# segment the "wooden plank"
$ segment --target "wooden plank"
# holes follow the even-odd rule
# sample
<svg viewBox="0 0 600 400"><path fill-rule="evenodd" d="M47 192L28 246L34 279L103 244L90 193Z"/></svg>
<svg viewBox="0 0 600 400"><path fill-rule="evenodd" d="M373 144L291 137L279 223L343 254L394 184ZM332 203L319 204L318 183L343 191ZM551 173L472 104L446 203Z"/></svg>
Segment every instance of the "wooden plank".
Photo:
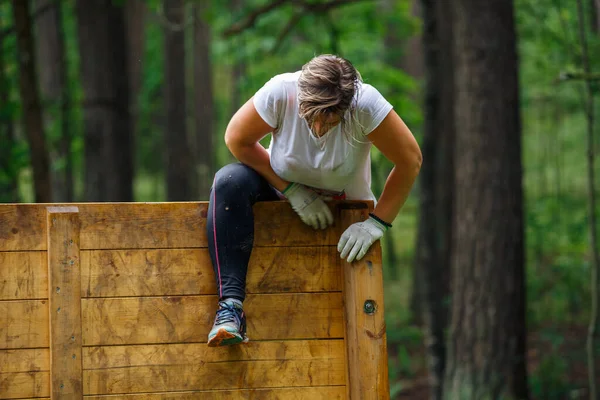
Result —
<svg viewBox="0 0 600 400"><path fill-rule="evenodd" d="M213 322L217 303L217 296L184 296L180 297L101 298L82 299L83 344L87 346L117 344L205 342ZM321 338L340 338L343 334L341 293L248 295L243 307L247 314L248 333L250 340Z"/></svg>
<svg viewBox="0 0 600 400"><path fill-rule="evenodd" d="M0 206L0 251L33 250L45 250L47 245L46 240L46 210L43 205L35 204L4 204Z"/></svg>
<svg viewBox="0 0 600 400"><path fill-rule="evenodd" d="M165 248L174 247L206 247L206 235L205 230L207 203L105 203L71 203L67 205L79 207L81 227L81 249ZM35 250L46 250L46 204L9 204L0 206L0 251Z"/></svg>
<svg viewBox="0 0 600 400"><path fill-rule="evenodd" d="M220 400L224 399L233 400L341 400L345 399L345 386L323 386L321 387L307 387L285 388L233 390L204 391L160 393L148 393L138 394L85 396L85 400L110 400L118 398L125 400Z"/></svg>
<svg viewBox="0 0 600 400"><path fill-rule="evenodd" d="M33 372L5 373L0 374L0 399L21 399L29 397L33 397L50 396L50 374L47 370L42 372Z"/></svg>
<svg viewBox="0 0 600 400"><path fill-rule="evenodd" d="M180 202L176 203L72 203L68 205L78 207L81 221L81 249L192 248L207 247L206 226L208 202ZM255 208L255 246L316 246L337 244L338 235L335 227L324 230L314 230L302 223L286 201L256 203ZM47 250L45 204L0 204L0 251L14 251ZM335 211L337 202L331 202L330 207Z"/></svg>
<svg viewBox="0 0 600 400"><path fill-rule="evenodd" d="M205 363L244 361L270 361L301 360L344 359L346 349L343 339L330 339L326 340L259 341L252 341L244 345L214 348L210 348L204 343L186 343L146 345L98 346L83 347L83 364L84 370L118 368L137 366L157 366L169 364L176 365L187 365Z"/></svg>
<svg viewBox="0 0 600 400"><path fill-rule="evenodd" d="M144 391L205 389L217 387L229 389L237 387L257 387L261 385L269 387L283 386L286 382L292 385L307 382L313 386L325 381L331 381L342 386L345 378L345 347L342 338L334 340L309 340L250 342L246 345L220 348L210 348L206 345L197 343L185 344L84 347L84 362L86 393L126 393Z"/></svg>
<svg viewBox="0 0 600 400"><path fill-rule="evenodd" d="M365 256L359 261L355 261L351 263L341 260L343 275L345 315L346 328L345 333L347 348L348 382L347 387L349 400L382 400L389 399L389 388L386 331L384 316L383 282L380 241L373 244ZM368 218L369 208L366 203L363 208L356 208L356 204L346 208L342 205L340 210L341 216L341 229L345 229L353 223L363 221Z"/></svg>
<svg viewBox="0 0 600 400"><path fill-rule="evenodd" d="M341 269L337 260L337 250L335 246L316 246L314 247L258 247L253 250L250 260L247 277L247 293L307 292L334 291L341 291L342 286L341 275Z"/></svg>
<svg viewBox="0 0 600 400"><path fill-rule="evenodd" d="M28 252L0 252L0 300L39 299L44 298L48 298L47 285L47 254L43 251L30 251Z"/></svg>
<svg viewBox="0 0 600 400"><path fill-rule="evenodd" d="M49 369L49 349L30 349L8 350L0 350L0 398L4 399L13 398L20 398L38 396L48 396L50 392Z"/></svg>
<svg viewBox="0 0 600 400"><path fill-rule="evenodd" d="M49 361L49 348L39 348L37 349L27 349L5 350L0 350L0 374L4 373L27 372L49 371L50 366Z"/></svg>
<svg viewBox="0 0 600 400"><path fill-rule="evenodd" d="M115 204L108 203L98 204L82 207L82 226L81 239L82 249L113 249L146 248L199 247L206 247L206 223L207 203L193 203L127 203Z"/></svg>
<svg viewBox="0 0 600 400"><path fill-rule="evenodd" d="M39 347L48 347L49 343L48 312L48 300L19 300L17 301L0 301L0 349L32 348Z"/></svg>
<svg viewBox="0 0 600 400"><path fill-rule="evenodd" d="M162 391L265 388L315 385L316 386L343 385L345 380L345 366L342 359L324 359L317 362L294 359L281 361L244 361L188 364L184 365L141 366L133 367L84 371L85 394L111 394Z"/></svg>
<svg viewBox="0 0 600 400"><path fill-rule="evenodd" d="M255 204L254 209L255 215L254 246L306 246L337 245L338 235L335 225L325 230L316 230L303 223L291 208L287 201L280 201L276 202L260 202ZM328 204L335 218L337 214L336 207L337 203L333 202Z"/></svg>
<svg viewBox="0 0 600 400"><path fill-rule="evenodd" d="M217 294L213 269L208 249L160 249L158 250L111 250L85 251L81 252L82 278L82 297L148 296ZM246 289L248 293L263 293L337 291L341 291L341 274L335 246L285 248L279 247L260 247L253 250L248 271Z"/></svg>
<svg viewBox="0 0 600 400"><path fill-rule="evenodd" d="M80 223L77 207L48 207L47 214L48 240L48 266L50 341L51 389L52 398L81 398L83 394L82 388L81 317L81 297L80 256L79 252L80 238Z"/></svg>

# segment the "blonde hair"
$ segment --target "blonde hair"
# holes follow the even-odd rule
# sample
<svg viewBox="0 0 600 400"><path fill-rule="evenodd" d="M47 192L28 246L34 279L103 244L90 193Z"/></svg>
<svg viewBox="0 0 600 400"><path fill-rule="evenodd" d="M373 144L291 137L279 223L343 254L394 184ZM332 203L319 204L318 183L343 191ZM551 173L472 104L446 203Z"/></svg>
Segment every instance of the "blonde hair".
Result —
<svg viewBox="0 0 600 400"><path fill-rule="evenodd" d="M333 114L339 116L342 130L346 135L348 122L345 117L346 111L349 111L349 120L355 120L356 103L359 87L362 77L350 61L338 56L329 54L324 54L315 57L303 66L298 82L299 117L305 119L311 128L318 117Z"/></svg>

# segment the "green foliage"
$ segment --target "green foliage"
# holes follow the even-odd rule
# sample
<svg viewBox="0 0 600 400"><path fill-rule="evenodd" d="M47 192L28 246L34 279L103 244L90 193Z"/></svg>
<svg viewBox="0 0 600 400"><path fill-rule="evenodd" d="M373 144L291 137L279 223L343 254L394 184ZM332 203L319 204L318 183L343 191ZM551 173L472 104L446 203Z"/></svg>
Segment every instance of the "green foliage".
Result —
<svg viewBox="0 0 600 400"><path fill-rule="evenodd" d="M2 52L3 68L0 78L0 94L5 100L0 105L0 202L12 202L20 200L18 193L14 193L11 186L18 180L21 173L30 163L27 143L20 133L21 115L21 106L18 96L16 84L19 78L17 67L9 55L16 54L16 41L14 35L8 35L0 44L0 51ZM12 13L9 3L0 3L0 30L13 26Z"/></svg>
<svg viewBox="0 0 600 400"><path fill-rule="evenodd" d="M165 115L162 91L164 80L164 56L163 27L157 24L147 24L146 29L146 43L144 57L145 65L143 69L141 92L139 96L140 116L138 123L137 140L136 147L137 163L140 173L158 174L162 171L163 165L161 158L156 156L161 154L162 143Z"/></svg>
<svg viewBox="0 0 600 400"><path fill-rule="evenodd" d="M569 385L565 376L568 371L568 366L563 357L559 356L556 351L552 351L548 356L543 358L535 371L531 374L530 381L531 394L537 399L552 400L561 400L569 397L568 395L573 389L572 385Z"/></svg>

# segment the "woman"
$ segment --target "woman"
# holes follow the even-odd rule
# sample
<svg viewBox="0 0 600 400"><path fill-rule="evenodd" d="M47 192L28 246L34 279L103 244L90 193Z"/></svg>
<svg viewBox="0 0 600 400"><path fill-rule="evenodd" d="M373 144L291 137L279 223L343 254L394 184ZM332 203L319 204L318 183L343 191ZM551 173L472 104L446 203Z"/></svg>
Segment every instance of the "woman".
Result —
<svg viewBox="0 0 600 400"><path fill-rule="evenodd" d="M214 269L219 297L219 308L207 342L209 346L229 345L246 341L246 322L243 310L247 268L253 244L253 204L258 201L287 199L302 221L315 229L324 229L333 223L333 217L325 202L328 198L374 200L375 208L367 220L352 225L342 234L337 247L341 257L349 262L360 260L375 241L381 238L402 207L420 170L421 156L419 147L412 134L390 104L375 88L362 82L361 76L349 61L335 55L321 55L312 59L297 72L278 75L272 78L232 117L225 134L226 145L239 162L225 166L216 173L210 195L207 229L210 253ZM370 154L372 144L394 164L379 200L375 199L370 187ZM273 138L268 149L263 148L259 141L270 132Z"/></svg>

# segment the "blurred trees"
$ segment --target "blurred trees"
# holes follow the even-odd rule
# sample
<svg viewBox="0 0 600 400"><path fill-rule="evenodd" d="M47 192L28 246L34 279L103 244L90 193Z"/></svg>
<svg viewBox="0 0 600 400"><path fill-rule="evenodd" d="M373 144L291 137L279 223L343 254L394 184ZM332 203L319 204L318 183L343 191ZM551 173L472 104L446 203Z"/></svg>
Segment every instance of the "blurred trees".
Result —
<svg viewBox="0 0 600 400"><path fill-rule="evenodd" d="M52 198L54 202L71 202L74 198L72 154L70 150L72 140L68 112L71 105L67 82L66 50L63 35L62 11L60 5L52 0L36 0L36 9L40 14L33 23L36 29L36 48L37 72L39 76L40 91L44 112L44 116L51 162Z"/></svg>
<svg viewBox="0 0 600 400"><path fill-rule="evenodd" d="M75 6L78 40L78 50L80 57L80 72L84 98L83 103L84 125L84 169L85 173L83 198L87 201L133 201L133 165L134 153L131 130L129 69L126 39L125 14L123 7L115 4L110 0L77 0Z"/></svg>
<svg viewBox="0 0 600 400"><path fill-rule="evenodd" d="M201 196L208 196L212 182L212 177L215 171L213 149L215 144L214 138L214 115L215 109L214 104L212 59L211 54L212 44L211 46L212 37L209 22L209 10L208 3L202 2L194 5L193 15L194 19L193 32L194 49L193 54L193 82L194 86L193 109L192 115L194 115L193 156L195 173L193 177L196 184L196 193Z"/></svg>
<svg viewBox="0 0 600 400"><path fill-rule="evenodd" d="M11 98L10 79L7 75L7 65L9 64L4 49L8 48L7 43L7 34L0 34L0 45L2 48L0 52L0 202L19 202L18 189L18 176L21 166L17 161L17 148L14 131L13 114L13 103ZM6 18L0 18L0 27L3 31L6 24Z"/></svg>
<svg viewBox="0 0 600 400"><path fill-rule="evenodd" d="M23 106L23 126L27 136L31 154L31 161L34 179L35 197L35 202L52 202L52 187L49 168L50 164L43 124L38 84L30 8L29 2L13 0L12 4L18 48L17 58L18 62L20 95Z"/></svg>
<svg viewBox="0 0 600 400"><path fill-rule="evenodd" d="M184 0L164 0L164 59L165 67L164 94L166 114L166 125L164 131L164 139L166 158L166 169L167 201L186 200L192 200L192 152L190 148L190 141L188 137L186 119L187 106L186 95L186 74L185 63L186 59L185 38L185 26L186 22Z"/></svg>
<svg viewBox="0 0 600 400"><path fill-rule="evenodd" d="M451 266L450 247L452 232L452 201L454 192L453 163L454 115L454 75L452 53L452 23L449 3L432 0L422 0L421 5L423 25L422 36L424 59L424 102L423 106L424 118L421 145L424 160L430 160L422 165L419 180L419 220L416 246L415 263L416 271L420 271L422 277L415 282L420 285L419 296L413 296L421 303L429 362L429 377L431 384L431 399L441 399L446 359L445 332L448 320L449 282Z"/></svg>

